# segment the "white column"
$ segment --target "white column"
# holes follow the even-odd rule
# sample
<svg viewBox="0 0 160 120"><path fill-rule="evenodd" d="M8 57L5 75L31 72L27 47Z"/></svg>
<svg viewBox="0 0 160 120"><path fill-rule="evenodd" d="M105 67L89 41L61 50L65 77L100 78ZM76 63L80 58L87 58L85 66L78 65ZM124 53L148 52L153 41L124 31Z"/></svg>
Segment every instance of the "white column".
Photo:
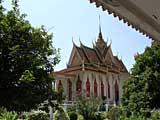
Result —
<svg viewBox="0 0 160 120"><path fill-rule="evenodd" d="M75 80L72 80L72 98L74 102L76 95L76 83L78 78L76 76Z"/></svg>
<svg viewBox="0 0 160 120"><path fill-rule="evenodd" d="M55 91L58 91L58 84L59 80L55 80Z"/></svg>
<svg viewBox="0 0 160 120"><path fill-rule="evenodd" d="M90 96L94 95L93 94L93 84L92 73L89 73L89 77L88 75L89 79L90 85Z"/></svg>
<svg viewBox="0 0 160 120"><path fill-rule="evenodd" d="M106 86L107 88L106 80L106 76L104 75L103 74L102 78L104 86L104 96L108 97L107 96L107 91Z"/></svg>
<svg viewBox="0 0 160 120"><path fill-rule="evenodd" d="M112 75L110 75L109 78L110 91L110 101L113 101L114 100L113 96L114 97L113 84L114 84L113 81Z"/></svg>
<svg viewBox="0 0 160 120"><path fill-rule="evenodd" d="M100 88L101 88L100 85L101 87L100 77L99 79L99 74L96 74L97 87L98 97L102 96L101 95L101 93Z"/></svg>

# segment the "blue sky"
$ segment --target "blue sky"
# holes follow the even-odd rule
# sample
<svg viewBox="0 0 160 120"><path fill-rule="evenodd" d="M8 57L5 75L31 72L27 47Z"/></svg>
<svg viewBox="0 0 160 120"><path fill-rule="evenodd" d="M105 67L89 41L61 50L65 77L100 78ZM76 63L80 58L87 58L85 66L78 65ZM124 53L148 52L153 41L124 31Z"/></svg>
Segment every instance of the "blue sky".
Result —
<svg viewBox="0 0 160 120"><path fill-rule="evenodd" d="M101 6L100 8L96 8L95 4L90 4L88 0L47 0L43 1L39 0L20 0L19 5L20 5L20 9L22 13L26 13L27 15L26 19L28 19L32 25L36 27L43 25L48 29L53 28L49 31L53 33L54 37L53 38L53 45L57 48L61 48L61 62L55 68L55 70L59 70L66 67L66 63L68 62L69 58L72 48L72 36L75 43L79 46L79 39L87 46L92 47L92 41L95 41L98 35L99 29L98 30L99 18L99 14L101 17L101 23L103 36L105 40L109 39L108 44L112 43L112 50L114 55L118 55L122 59L128 70L132 67L135 62L134 59L134 54L138 52L141 53L143 52L146 46L150 46L151 40L136 31L122 22L117 19L119 18L114 18L112 14L110 16L106 11L102 11ZM3 4L10 10L10 4L11 0L9 0Z"/></svg>

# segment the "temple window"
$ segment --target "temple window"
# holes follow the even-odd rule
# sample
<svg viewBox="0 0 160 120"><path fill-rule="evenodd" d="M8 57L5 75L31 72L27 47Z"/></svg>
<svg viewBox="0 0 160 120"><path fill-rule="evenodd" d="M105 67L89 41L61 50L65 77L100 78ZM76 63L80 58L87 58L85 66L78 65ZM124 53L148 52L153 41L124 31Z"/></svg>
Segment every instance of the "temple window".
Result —
<svg viewBox="0 0 160 120"><path fill-rule="evenodd" d="M90 84L89 79L87 79L86 86L86 96L89 97L90 97Z"/></svg>
<svg viewBox="0 0 160 120"><path fill-rule="evenodd" d="M110 85L108 81L108 98L110 98Z"/></svg>
<svg viewBox="0 0 160 120"><path fill-rule="evenodd" d="M115 89L115 101L118 102L119 100L119 89L118 84L116 79L115 86L114 85Z"/></svg>
<svg viewBox="0 0 160 120"><path fill-rule="evenodd" d="M95 79L94 84L94 96L97 97L97 83Z"/></svg>
<svg viewBox="0 0 160 120"><path fill-rule="evenodd" d="M79 76L78 75L78 79L76 83L76 96L80 96L81 94L82 87L82 83Z"/></svg>
<svg viewBox="0 0 160 120"><path fill-rule="evenodd" d="M101 83L101 96L104 96L104 85L102 80Z"/></svg>

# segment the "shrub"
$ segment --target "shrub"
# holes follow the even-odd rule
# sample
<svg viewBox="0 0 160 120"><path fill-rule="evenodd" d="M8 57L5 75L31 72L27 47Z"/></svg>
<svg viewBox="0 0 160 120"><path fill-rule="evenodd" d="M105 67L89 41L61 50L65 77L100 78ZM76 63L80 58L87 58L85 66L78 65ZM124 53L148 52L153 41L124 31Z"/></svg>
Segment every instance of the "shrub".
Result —
<svg viewBox="0 0 160 120"><path fill-rule="evenodd" d="M119 120L147 120L142 116L135 116L133 115L129 117L121 116L117 119Z"/></svg>
<svg viewBox="0 0 160 120"><path fill-rule="evenodd" d="M159 120L160 118L160 112L156 111L158 112L153 112L151 118L154 120Z"/></svg>
<svg viewBox="0 0 160 120"><path fill-rule="evenodd" d="M140 111L140 115L145 117L146 118L150 118L151 116L151 110L149 109L143 109L141 110Z"/></svg>
<svg viewBox="0 0 160 120"><path fill-rule="evenodd" d="M80 97L77 99L76 106L77 112L83 116L84 120L93 120L93 119L95 112L99 111L98 110L98 105L100 104L100 100L96 98L93 96L89 97L91 98Z"/></svg>
<svg viewBox="0 0 160 120"><path fill-rule="evenodd" d="M77 120L78 116L76 112L73 111L69 113L70 120Z"/></svg>
<svg viewBox="0 0 160 120"><path fill-rule="evenodd" d="M109 110L106 114L106 116L109 120L111 117L111 112Z"/></svg>
<svg viewBox="0 0 160 120"><path fill-rule="evenodd" d="M68 114L66 113L62 107L60 107L58 111L57 109L54 115L55 120L69 120Z"/></svg>
<svg viewBox="0 0 160 120"><path fill-rule="evenodd" d="M18 120L28 120L28 115L26 113L22 113L24 114L20 114L18 117Z"/></svg>
<svg viewBox="0 0 160 120"><path fill-rule="evenodd" d="M99 112L98 114L95 114L94 120L104 120L106 118L103 112Z"/></svg>
<svg viewBox="0 0 160 120"><path fill-rule="evenodd" d="M113 107L109 110L110 114L110 119L113 120L118 120L118 119L123 113L122 107L116 106L118 107Z"/></svg>
<svg viewBox="0 0 160 120"><path fill-rule="evenodd" d="M78 120L84 120L83 116L82 115L78 115Z"/></svg>
<svg viewBox="0 0 160 120"><path fill-rule="evenodd" d="M0 114L3 113L7 112L7 109L3 107L0 107Z"/></svg>
<svg viewBox="0 0 160 120"><path fill-rule="evenodd" d="M37 111L32 111L27 117L28 120L49 120L49 116L46 112L39 110Z"/></svg>
<svg viewBox="0 0 160 120"><path fill-rule="evenodd" d="M0 118L0 120L17 120L18 116L17 113L7 112L3 112L5 113L1 113Z"/></svg>

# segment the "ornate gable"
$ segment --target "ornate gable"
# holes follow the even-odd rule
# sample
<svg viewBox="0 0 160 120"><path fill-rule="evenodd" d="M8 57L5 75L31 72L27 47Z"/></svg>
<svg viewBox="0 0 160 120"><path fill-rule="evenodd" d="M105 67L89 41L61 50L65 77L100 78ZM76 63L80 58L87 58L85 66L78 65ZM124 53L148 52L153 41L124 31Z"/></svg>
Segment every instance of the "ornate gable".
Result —
<svg viewBox="0 0 160 120"><path fill-rule="evenodd" d="M111 64L115 63L113 54L111 48L111 46L109 44L106 54L103 56L105 56L103 60L105 62L109 64Z"/></svg>
<svg viewBox="0 0 160 120"><path fill-rule="evenodd" d="M81 42L81 48L84 52L84 53L88 59L89 61L89 63L100 63L101 62L96 52L93 48L88 48L90 47L84 46Z"/></svg>
<svg viewBox="0 0 160 120"><path fill-rule="evenodd" d="M80 65L82 62L77 52L75 52L75 54L73 56L70 66L73 66Z"/></svg>
<svg viewBox="0 0 160 120"><path fill-rule="evenodd" d="M79 51L76 45L74 43L73 47L70 57L68 64L68 67L73 66L79 65L82 64L83 60L83 59L80 52Z"/></svg>

